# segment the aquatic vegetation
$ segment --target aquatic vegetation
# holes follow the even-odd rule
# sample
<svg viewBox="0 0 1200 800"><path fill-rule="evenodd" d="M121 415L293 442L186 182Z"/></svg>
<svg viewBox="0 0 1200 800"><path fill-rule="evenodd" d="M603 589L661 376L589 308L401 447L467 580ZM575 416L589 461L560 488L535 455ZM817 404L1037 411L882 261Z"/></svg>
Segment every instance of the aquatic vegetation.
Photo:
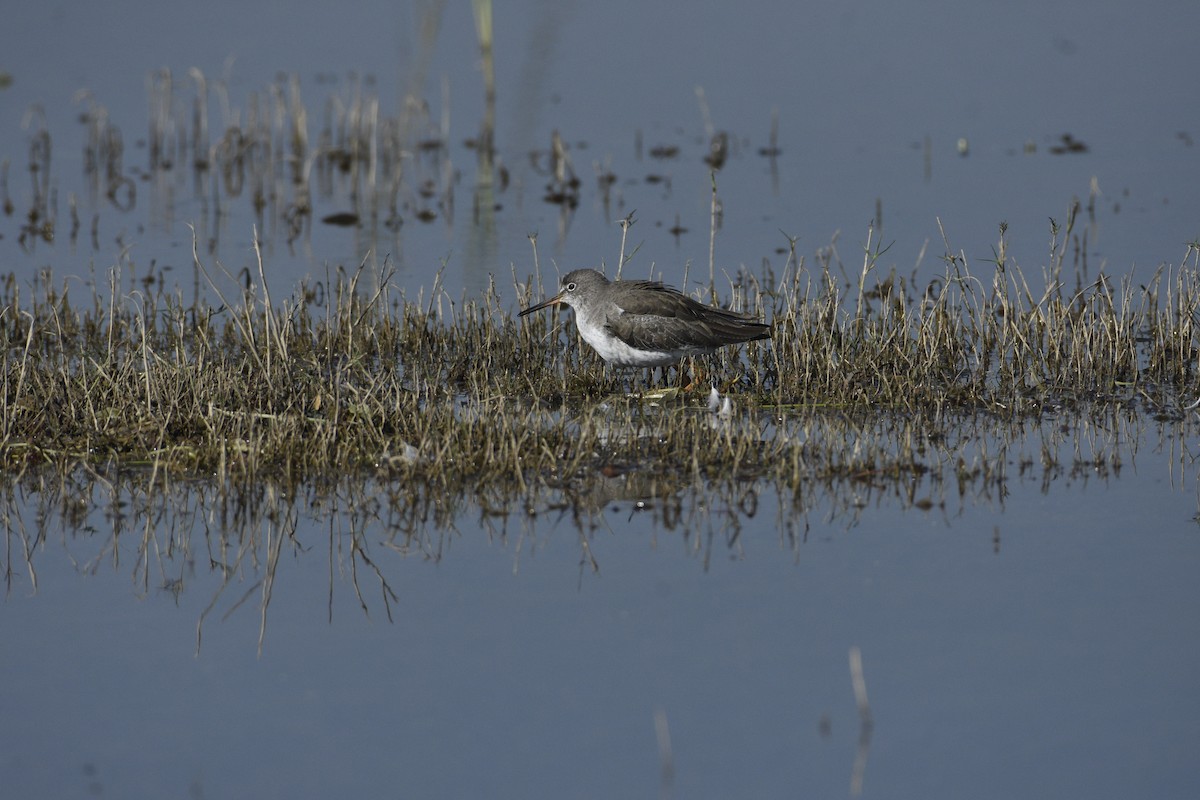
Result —
<svg viewBox="0 0 1200 800"><path fill-rule="evenodd" d="M514 570L557 537L577 538L581 574L601 569L604 537L625 532L612 526L613 516L646 515L666 542L707 569L714 558L738 557L747 538L786 558L800 558L811 529L850 528L879 511L911 511L948 521L981 506L1003 512L1011 495L1113 481L1139 464L1139 443L1183 442L1185 421L1156 421L1131 408L1105 405L1091 417L1019 418L972 412L898 414L817 410L772 421L688 404L643 414L635 398L590 401L586 411L538 411L504 424L503 436L515 436L515 424L528 425L522 453L494 452L493 459L525 458L543 471L514 474L509 482L480 466L486 460L449 451L461 443L489 442L482 406L463 405L459 427L441 454L396 446L370 468L346 474L325 473L301 482L272 464L258 465L248 443L229 443L224 480L208 480L180 467L179 449L159 448L150 461L79 459L66 468L6 470L0 485L0 515L6 554L0 565L7 593L23 585L36 592L41 568L66 554L85 575L107 568L127 574L138 595L198 593L197 652L209 626L239 610L257 616L261 653L276 579L291 580L301 560L328 559L329 614L346 602L370 616L392 620L399 608L396 561L410 558L435 562L451 556L460 539L482 536L511 552ZM1155 452L1147 460L1177 462L1171 481L1185 484L1196 453L1171 453ZM697 448L685 462L669 464L681 444ZM574 431L582 446L547 434L560 429ZM559 450L542 455L551 440Z"/></svg>
<svg viewBox="0 0 1200 800"><path fill-rule="evenodd" d="M821 418L905 420L908 441L949 436L948 420L982 414L1013 421L1065 410L1096 416L1130 410L1179 417L1183 400L1195 395L1200 286L1193 247L1190 265L1159 268L1148 280L1102 275L1069 288L1051 272L1035 286L1001 256L987 275L969 273L964 256L947 255L944 276L922 288L894 274L878 279L869 249L857 286L839 282L827 264L811 268L792 256L778 271L742 275L709 291L771 322L773 338L714 355L712 364L738 413L713 415L704 392L665 398L640 392L649 383L643 372L606 367L559 317L517 319L494 283L481 295L454 302L436 287L429 297L407 298L384 276L341 272L279 300L261 272L250 286L211 276L197 254L195 265L223 302L186 304L160 285L122 292L116 272L78 298L77 282L43 274L30 291L11 276L0 287L4 381L0 401L0 458L10 474L48 465L67 471L78 464L144 466L160 474L302 481L367 471L403 474L412 484L451 494L488 486L522 494L538 483L558 485L615 463L668 476L763 478L789 483L859 470L839 444L797 433ZM892 445L868 449L873 470L905 470L913 458ZM531 282L513 275L521 306L533 298ZM237 285L238 296L226 296L222 285Z"/></svg>

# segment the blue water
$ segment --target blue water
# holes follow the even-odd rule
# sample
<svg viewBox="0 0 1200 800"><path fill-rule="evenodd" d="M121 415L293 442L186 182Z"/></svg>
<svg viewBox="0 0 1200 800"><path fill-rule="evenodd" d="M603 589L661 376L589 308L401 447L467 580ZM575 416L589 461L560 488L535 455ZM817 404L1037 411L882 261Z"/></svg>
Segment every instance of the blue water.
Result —
<svg viewBox="0 0 1200 800"><path fill-rule="evenodd" d="M1038 469L960 494L923 481L916 494L935 500L929 511L908 506L889 483L787 492L756 484L757 505L738 509L706 491L680 487L678 518L659 501L616 500L576 515L544 505L536 516L484 517L469 503L453 517L453 527L421 526L407 539L387 505L387 486L371 482L319 502L268 494L240 524L213 492L179 487L147 531L140 489L116 505L99 489L82 527L66 525L53 507L39 520L34 493L7 504L9 589L0 614L2 705L0 776L12 796L71 796L99 786L107 796L350 795L569 797L843 795L860 779L863 796L1191 797L1200 787L1200 697L1195 690L1200 555L1194 464L1179 449L1196 436L1190 425L1137 431L1117 446L1121 473ZM850 649L859 647L874 726L856 772L860 725L849 669ZM38 579L34 592L23 551L41 533L30 559ZM668 756L660 749L655 719L670 733ZM1076 442L1069 437L1057 450L1067 467ZM209 557L232 568L226 588ZM350 553L356 540L379 572ZM126 510L119 536L113 534L116 507ZM1040 448L1035 435L1013 451ZM264 577L273 576L264 615Z"/></svg>
<svg viewBox="0 0 1200 800"><path fill-rule="evenodd" d="M1006 478L959 491L951 466L939 481L807 481L795 492L758 484L754 515L705 487L680 487L679 512L614 500L583 521L542 505L535 516L486 517L468 501L404 539L396 515L372 515L387 488L364 481L336 502L266 496L251 509L294 514L295 528L227 517L214 486L181 485L147 522L143 484L127 476L114 503L96 488L64 523L55 484L3 498L5 598L0 606L0 779L4 797L113 796L720 797L847 796L861 780L862 797L1200 797L1200 656L1195 416L1175 425L1142 424L1104 446L1103 470L1085 463L1104 428L1051 419L1041 431L1062 465L1043 471L1037 427L1002 464ZM261 228L266 273L277 298L340 267L395 265L398 288L427 298L438 270L451 297L477 296L494 275L502 292L533 271L532 232L545 274L618 260L621 216L637 211L626 274L707 277L712 177L702 161L712 130L730 133L730 158L716 177L721 210L716 269L781 267L790 236L810 269L825 256L856 279L870 222L882 208L880 272L940 274L946 244L982 270L1006 221L1011 255L1036 287L1050 262L1050 221L1088 197L1065 262L1068 286L1106 271L1144 284L1161 262L1177 266L1200 231L1196 149L1200 116L1191 61L1200 6L1180 3L845 3L679 6L662 3L511 3L496 11L497 150L512 179L493 218L476 221L477 157L461 143L479 132L483 88L468 4L445 4L428 54L418 30L429 6L358 2L282 6L216 1L204 4L30 2L5 11L0 67L13 81L0 91L0 150L13 212L0 217L0 270L27 284L46 266L79 297L117 265L126 291L154 268L185 292L193 285L190 223L201 230L205 266L251 267L254 212L245 194L218 215L186 170L146 181L147 75L169 67L186 111L191 66L225 85L239 115L283 73L297 76L315 133L329 97L346 99L367 75L386 117L413 86L437 124L449 112L449 168L457 212L425 224L408 217L398 232L318 225L292 247L272 224ZM76 119L91 98L122 131L138 202L127 212L90 195L82 173L84 130ZM59 219L56 240L22 248L17 239L33 191L26 168L38 105L54 140L51 183ZM554 129L566 139L582 193L573 214L542 201L544 181L528 152L547 149ZM859 647L874 726L863 741L848 662ZM316 217L352 207L347 187L314 197ZM69 195L75 195L85 229L73 244L66 235ZM372 567L352 557L353 531L395 596L387 601ZM1050 154L1065 133L1087 144L1087 153ZM607 206L596 181L597 168L618 176ZM779 156L764 157L776 109ZM652 159L656 145L679 146L677 159ZM235 565L225 589L212 561ZM277 555L264 617L264 578ZM1077 243L1088 269L1074 272Z"/></svg>
<svg viewBox="0 0 1200 800"><path fill-rule="evenodd" d="M873 242L890 248L877 266L926 280L941 271L940 255L963 251L972 266L992 258L1002 221L1009 225L1009 254L1034 282L1051 260L1050 218L1063 225L1074 198L1085 206L1065 262L1086 253L1089 273L1138 271L1143 282L1160 263L1179 264L1200 230L1195 140L1200 139L1200 105L1187 63L1200 6L1178 2L1018 4L884 2L678 6L666 3L506 3L495 12L496 146L510 183L493 197L483 188L475 153L461 144L479 133L484 97L475 28L468 5L359 2L282 6L217 2L184 6L138 2L25 4L8 12L0 40L12 86L0 92L0 159L8 159L13 216L0 218L0 264L26 278L47 264L60 273L103 274L116 264L130 283L156 268L192 288L191 227L199 229L205 265L214 273L217 260L232 272L254 265L250 233L257 223L274 292L288 295L302 279L323 280L329 269L395 265L400 289L428 293L438 270L451 297L480 293L492 274L505 292L535 269L529 234L537 234L541 269L550 276L581 266L615 267L621 247L617 220L635 211L638 222L630 232L631 275L661 274L678 285L689 263L692 278L707 279L713 178L702 160L714 131L730 134L730 158L715 177L722 214L716 241L717 272L783 266L790 236L809 263L831 246L851 276L857 276L869 225L881 208ZM210 181L198 193L188 169L145 181L149 74L169 68L181 126L190 125L193 66L208 80L214 142L227 120L216 87L225 84L233 117L244 124L255 98L264 105L279 74L297 77L314 146L331 98L348 105L359 90L378 96L381 116L396 118L409 91L427 103L433 129L448 121L449 161L434 167L414 157L402 199L416 203L420 180L454 188L454 212L424 224L409 210L395 233L378 223L343 229L315 222L311 233L290 246L280 224L256 220L248 190L216 212ZM83 128L76 118L91 102L103 107L126 141L125 170L139 187L135 209L121 213L102 197L92 202L82 174ZM26 151L36 124L21 126L31 106L40 106L55 144L52 171L59 218L57 241L23 251L16 242L31 194ZM579 207L571 214L544 202L546 152L557 129L581 181ZM356 208L349 186L340 183L331 195L314 192L315 218ZM83 232L73 247L68 236L68 194L78 197ZM1087 152L1052 155L1065 133L1087 146ZM607 169L618 178L606 205L596 179ZM764 157L777 111L779 157ZM661 144L680 148L676 159L657 160L649 152ZM99 214L97 247L90 237L91 215ZM420 32L428 20L437 32L427 45ZM495 199L494 217L477 209Z"/></svg>

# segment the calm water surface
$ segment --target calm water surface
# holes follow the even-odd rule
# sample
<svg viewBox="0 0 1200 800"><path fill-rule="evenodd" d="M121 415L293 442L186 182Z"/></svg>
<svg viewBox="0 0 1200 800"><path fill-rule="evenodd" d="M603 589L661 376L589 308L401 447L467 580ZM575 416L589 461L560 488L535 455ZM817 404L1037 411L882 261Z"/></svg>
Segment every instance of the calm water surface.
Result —
<svg viewBox="0 0 1200 800"><path fill-rule="evenodd" d="M1161 425L1144 419L1089 465L1089 435L1052 435L1063 422L1050 419L1007 457L1004 480L957 493L953 472L908 488L860 482L787 491L755 485L756 505L703 487L682 487L676 504L607 501L579 519L546 505L493 518L467 500L440 521L401 526L370 480L328 496L263 494L234 514L211 484L182 485L148 514L143 477L123 475L112 494L4 484L5 592L0 612L0 784L10 796L772 797L776 796L1200 797L1200 600L1194 417ZM1193 53L1200 6L1186 3L776 3L761 5L507 3L495 15L497 168L485 171L464 141L479 134L484 111L479 52L468 4L229 4L218 0L180 8L157 3L27 3L6 12L0 48L11 85L0 90L0 154L11 211L0 217L0 271L28 284L43 267L85 295L116 266L125 291L154 274L184 293L194 287L190 225L199 230L201 260L234 273L253 264L251 230L259 226L266 272L279 297L340 267L395 265L395 283L411 297L430 292L437 272L451 298L478 295L493 276L504 293L534 270L529 234L536 234L543 273L618 260L620 218L636 210L630 272L707 278L713 175L703 160L714 134L728 134L728 158L718 173L717 270L781 268L793 236L798 257L857 275L868 232L887 250L877 268L928 281L948 246L973 265L993 257L1000 222L1008 222L1009 254L1037 287L1051 262L1051 217L1063 224L1075 197L1082 207L1064 255L1066 282L1093 280L1100 269L1144 283L1161 263L1179 267L1188 242L1200 238L1199 117ZM408 156L398 226L321 224L334 212L388 213L346 178L312 186L312 227L290 243L280 221L291 184L277 184L278 204L258 215L249 190L234 193L185 166L149 171L150 76L170 70L172 111L186 128L196 92L189 68L206 75L213 138L298 87L314 144L326 119L362 96L378 97L381 119L396 119L414 96L421 135L445 136L444 150ZM89 108L121 132L132 204L93 191L83 168ZM581 185L574 210L544 200L551 135L560 132ZM874 726L864 737L848 665L853 647L860 652ZM20 237L39 195L56 222L53 240ZM32 174L27 164L40 130L52 137L49 166ZM1039 430L1066 466L1041 470ZM82 229L69 235L73 199Z"/></svg>
<svg viewBox="0 0 1200 800"><path fill-rule="evenodd" d="M660 3L506 3L495 12L496 156L504 181L462 143L479 135L484 113L481 61L468 3L360 3L277 5L216 2L183 7L144 2L23 4L8 15L0 43L13 84L0 92L0 158L9 160L7 187L15 211L0 219L0 266L27 279L45 265L59 274L103 275L117 264L130 284L154 271L192 288L191 226L199 232L203 261L214 274L217 260L233 273L252 265L251 230L257 224L276 294L338 268L397 266L400 288L428 293L439 269L450 297L479 293L493 274L504 291L533 271L532 233L546 273L618 261L621 217L637 212L627 249L640 248L627 269L681 283L685 263L707 280L713 180L703 158L715 133L728 135L728 158L716 176L721 213L715 253L718 271L783 265L792 236L800 257L840 261L856 276L873 219L873 244L892 245L878 266L923 281L941 271L941 254L962 251L971 265L993 257L1001 222L1008 222L1009 256L1033 278L1050 260L1050 218L1063 224L1076 197L1083 209L1067 252L1066 265L1123 274L1181 262L1188 242L1200 238L1200 176L1194 143L1200 136L1199 99L1188 60L1200 5L1169 1L1038 4L837 2L688 6ZM378 99L380 119L406 118L415 126L398 201L400 225L389 229L387 203L372 205L370 192L342 177L321 186L319 163L309 162L314 223L290 244L282 218L293 195L283 147L274 154L268 213L255 213L252 180L236 194L210 172L196 177L183 159L171 170L148 173L151 100L166 68L172 78L169 107L176 129L190 132L196 92L191 68L206 76L211 141L270 113L272 97L292 97L291 75L306 112L312 160L327 122L363 96ZM87 131L78 116L91 108L121 134L125 152L118 173L136 186L136 199L111 201L83 175ZM28 153L43 120L54 144L48 174L57 238L19 246L20 228L35 197ZM574 211L544 201L552 133L560 132L580 186ZM359 226L336 227L319 220L344 211L363 215ZM440 156L415 154L419 138L445 139ZM69 203L73 193L82 227L72 242ZM616 182L604 192L598 177L609 172Z"/></svg>
<svg viewBox="0 0 1200 800"><path fill-rule="evenodd" d="M470 502L454 512L452 527L406 524L403 508L388 509L387 486L368 481L330 496L288 497L268 490L235 510L204 484L176 487L170 499L149 505L136 477L114 496L98 485L73 518L53 485L10 491L5 507L8 589L0 618L5 725L0 733L0 772L13 796L115 795L420 796L839 796L859 785L863 796L1190 797L1200 786L1200 696L1197 691L1200 542L1193 457L1195 423L1139 430L1108 453L1120 469L1071 466L1075 450L1088 459L1089 445L1067 436L1056 449L1063 469L1018 472L1022 454L1039 451L1037 437L1013 444L1005 482L960 493L930 480L916 489L934 502L923 512L892 488L848 485L781 493L769 486L746 487L733 502L707 490L684 487L673 501L612 500L577 515L544 504L536 515L484 516ZM859 648L874 727L864 739L848 666L851 648Z"/></svg>

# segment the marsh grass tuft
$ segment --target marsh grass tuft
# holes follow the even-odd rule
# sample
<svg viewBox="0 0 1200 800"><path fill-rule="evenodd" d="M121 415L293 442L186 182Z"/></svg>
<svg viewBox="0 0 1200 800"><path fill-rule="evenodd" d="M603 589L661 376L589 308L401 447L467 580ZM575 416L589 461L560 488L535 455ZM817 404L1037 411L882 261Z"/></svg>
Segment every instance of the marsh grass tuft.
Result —
<svg viewBox="0 0 1200 800"><path fill-rule="evenodd" d="M792 258L780 271L736 278L725 293L736 307L761 314L773 324L773 339L722 354L717 364L737 413L715 416L700 395L656 400L642 393L645 377L603 366L560 315L516 321L494 282L478 296L454 304L437 289L427 298L407 299L393 287L390 276L341 271L286 298L275 298L262 272L249 285L215 274L195 260L223 301L215 307L152 287L121 294L117 274L76 301L72 280L59 284L46 272L27 290L11 276L0 285L4 377L0 406L0 458L11 473L42 465L142 465L162 474L301 481L368 470L400 475L441 492L477 491L481 485L522 494L541 484L560 485L613 463L701 480L716 476L791 478L860 469L796 432L818 415L895 416L933 426L982 412L1007 419L1035 418L1049 409L1139 408L1170 415L1196 388L1198 284L1194 250L1191 266L1159 268L1147 282L1104 276L1070 289L1049 275L1033 287L1017 267L999 258L988 274L970 274L964 258L948 257L945 275L919 290L895 273L873 281L873 264L866 263L858 287L839 282L826 266L814 273Z"/></svg>

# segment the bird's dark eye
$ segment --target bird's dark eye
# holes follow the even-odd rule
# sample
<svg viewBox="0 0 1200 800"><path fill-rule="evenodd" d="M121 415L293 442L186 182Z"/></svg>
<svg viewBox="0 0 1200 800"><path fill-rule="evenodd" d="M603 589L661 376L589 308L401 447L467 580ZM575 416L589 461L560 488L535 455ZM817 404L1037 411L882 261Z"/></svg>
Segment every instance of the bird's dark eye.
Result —
<svg viewBox="0 0 1200 800"><path fill-rule="evenodd" d="M574 282L570 282L565 287L567 292L574 292L578 285Z"/></svg>

